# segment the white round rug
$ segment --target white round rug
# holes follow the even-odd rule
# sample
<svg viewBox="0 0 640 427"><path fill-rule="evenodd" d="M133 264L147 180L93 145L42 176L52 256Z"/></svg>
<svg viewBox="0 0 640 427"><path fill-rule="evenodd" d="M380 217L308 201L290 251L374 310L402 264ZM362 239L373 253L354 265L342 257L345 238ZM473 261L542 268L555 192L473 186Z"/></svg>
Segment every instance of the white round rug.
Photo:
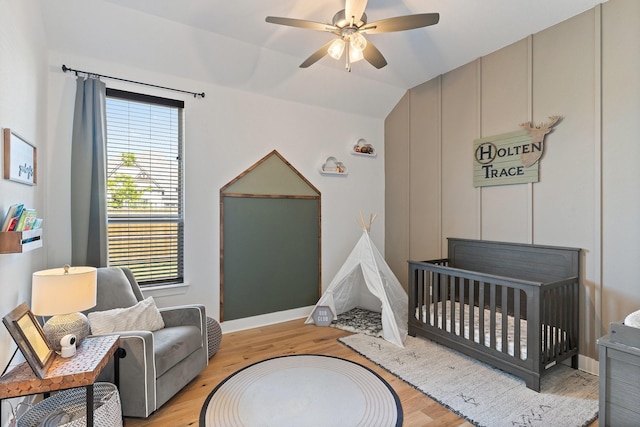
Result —
<svg viewBox="0 0 640 427"><path fill-rule="evenodd" d="M388 383L372 370L354 362L331 356L315 355L288 355L261 361L240 370L225 379L209 395L201 411L200 427L243 426L247 427L268 426L280 427L293 426L300 427L329 426L398 427L402 425L402 409L398 396Z"/></svg>

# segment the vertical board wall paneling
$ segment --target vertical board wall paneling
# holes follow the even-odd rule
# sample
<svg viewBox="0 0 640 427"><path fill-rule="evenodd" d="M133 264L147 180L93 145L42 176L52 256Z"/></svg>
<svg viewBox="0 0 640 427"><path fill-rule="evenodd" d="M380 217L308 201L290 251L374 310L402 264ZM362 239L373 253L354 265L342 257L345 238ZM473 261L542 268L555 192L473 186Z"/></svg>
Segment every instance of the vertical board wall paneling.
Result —
<svg viewBox="0 0 640 427"><path fill-rule="evenodd" d="M529 121L529 47L527 38L490 54L482 58L481 95L481 120L482 138L521 130L520 124ZM531 214L529 184L482 187L482 217L481 231L483 239L490 240L528 243L529 233L528 226Z"/></svg>
<svg viewBox="0 0 640 427"><path fill-rule="evenodd" d="M407 92L388 116L385 121L385 258L388 264L404 288L407 289L409 249L409 156L409 115L410 93Z"/></svg>
<svg viewBox="0 0 640 427"><path fill-rule="evenodd" d="M610 0L593 9L525 39L526 53L518 42L482 58L481 87L479 91L473 86L477 79L474 66L465 65L438 78L441 82L441 208L438 217L424 217L424 223L441 222L440 245L450 236L493 238L583 248L583 288L581 292L581 367L597 372L584 364L597 361L596 339L606 332L610 322L623 320L626 315L640 308L640 302L635 265L640 257L640 197L637 190L640 179L640 169L636 165L640 150L637 137L640 132L640 3L636 0ZM463 176L472 168L468 147L476 136L473 131L480 128L483 136L500 134L524 113L524 121L545 122L551 114L565 117L545 139L545 153L540 162L540 182L523 186L522 195L517 188L482 189L481 212L476 212L477 194L470 191L471 182ZM414 219L421 202L414 202L419 186L414 182L403 191L412 192L411 233L428 235ZM479 127L475 122L477 100L472 98L481 92ZM526 212L527 218L521 223L507 216ZM494 209L493 205L515 204L502 210ZM481 214L482 230L474 229ZM411 171L411 178L415 179L423 174ZM396 251L395 247L387 245L387 254ZM412 151L425 149L413 147L417 140L412 138ZM419 112L410 111L413 117L421 117Z"/></svg>
<svg viewBox="0 0 640 427"><path fill-rule="evenodd" d="M636 265L640 259L640 195L638 189L640 181L640 169L637 164L640 157L640 144L638 138L640 131L640 3L636 0L616 0L602 4L602 89L603 181L602 193L603 197L602 215L603 219L603 254L602 327L606 333L610 322L623 320L626 315L640 308L640 295Z"/></svg>
<svg viewBox="0 0 640 427"><path fill-rule="evenodd" d="M478 202L479 192L473 185L473 142L478 136L478 95L477 60L447 73L442 78L442 216L442 246L446 247L446 237L478 238L480 233L478 226Z"/></svg>
<svg viewBox="0 0 640 427"><path fill-rule="evenodd" d="M595 112L594 102L598 84L595 79L595 48L594 9L533 35L533 118L536 123L548 121L551 115L561 115L565 118L556 125L554 131L546 136L544 152L540 165L540 182L535 185L534 202L534 243L578 247L583 248L583 285L581 295L581 326L580 353L597 359L595 340L599 337L599 328L594 328L594 309L592 301L596 289L600 287L599 278L594 276L594 263L600 262L600 252L594 231L596 227L594 213L597 207L594 184L595 180Z"/></svg>
<svg viewBox="0 0 640 427"><path fill-rule="evenodd" d="M410 89L410 135L409 216L410 232L409 237L410 243L409 250L410 260L423 260L440 258L442 254L440 245L441 235L441 219L440 215L441 197L441 190L440 97L440 77Z"/></svg>

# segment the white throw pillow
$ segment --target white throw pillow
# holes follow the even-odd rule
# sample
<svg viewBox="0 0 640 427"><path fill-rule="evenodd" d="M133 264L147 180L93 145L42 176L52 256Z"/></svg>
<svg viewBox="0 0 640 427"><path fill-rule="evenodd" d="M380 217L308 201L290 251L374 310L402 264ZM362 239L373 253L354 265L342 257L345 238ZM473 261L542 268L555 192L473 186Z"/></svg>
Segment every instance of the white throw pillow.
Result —
<svg viewBox="0 0 640 427"><path fill-rule="evenodd" d="M627 326L631 326L633 327L640 328L640 310L639 310L630 314L625 318L624 323Z"/></svg>
<svg viewBox="0 0 640 427"><path fill-rule="evenodd" d="M117 332L137 330L154 331L164 328L164 322L152 296L141 301L132 307L124 308L119 308L98 312L90 312L88 316L92 334L97 335L108 334Z"/></svg>

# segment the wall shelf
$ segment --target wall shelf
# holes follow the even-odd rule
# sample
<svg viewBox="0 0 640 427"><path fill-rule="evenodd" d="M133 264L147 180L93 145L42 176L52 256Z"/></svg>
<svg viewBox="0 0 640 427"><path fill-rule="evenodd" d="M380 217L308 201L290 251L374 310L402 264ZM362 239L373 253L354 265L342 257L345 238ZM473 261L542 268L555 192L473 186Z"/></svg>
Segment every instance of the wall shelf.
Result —
<svg viewBox="0 0 640 427"><path fill-rule="evenodd" d="M319 172L324 175L341 175L343 176L348 174L348 170L346 165L332 156L326 158L325 162L320 166Z"/></svg>
<svg viewBox="0 0 640 427"><path fill-rule="evenodd" d="M30 251L34 249L42 247L43 244L42 239L42 228L19 232L0 232L0 254L17 253L22 253Z"/></svg>
<svg viewBox="0 0 640 427"><path fill-rule="evenodd" d="M375 148L364 139L360 138L352 148L351 151L352 155L367 157L376 157L377 154Z"/></svg>

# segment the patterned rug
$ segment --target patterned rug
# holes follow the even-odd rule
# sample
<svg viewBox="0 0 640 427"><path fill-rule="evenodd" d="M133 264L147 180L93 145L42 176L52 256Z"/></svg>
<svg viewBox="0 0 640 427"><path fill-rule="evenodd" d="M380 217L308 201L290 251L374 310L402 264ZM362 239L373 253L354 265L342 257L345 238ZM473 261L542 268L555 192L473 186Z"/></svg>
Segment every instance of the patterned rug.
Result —
<svg viewBox="0 0 640 427"><path fill-rule="evenodd" d="M336 320L334 320L330 326L351 332L363 334L376 337L383 337L381 317L381 313L371 311L359 308L354 308L354 309L338 315Z"/></svg>
<svg viewBox="0 0 640 427"><path fill-rule="evenodd" d="M354 362L332 356L312 355L289 355L269 359L253 364L234 373L219 384L207 398L200 414L200 427L223 427L227 426L322 427L331 426L352 427L358 426L401 427L403 420L403 412L398 396L388 383L372 370Z"/></svg>
<svg viewBox="0 0 640 427"><path fill-rule="evenodd" d="M469 357L428 340L409 336L405 342L405 349L379 338L358 334L338 339L343 343L475 425L493 427L535 427L560 427L585 426L594 421L598 413L598 377L560 364L552 368L543 375L541 381L541 392L537 393L527 388L522 380Z"/></svg>

